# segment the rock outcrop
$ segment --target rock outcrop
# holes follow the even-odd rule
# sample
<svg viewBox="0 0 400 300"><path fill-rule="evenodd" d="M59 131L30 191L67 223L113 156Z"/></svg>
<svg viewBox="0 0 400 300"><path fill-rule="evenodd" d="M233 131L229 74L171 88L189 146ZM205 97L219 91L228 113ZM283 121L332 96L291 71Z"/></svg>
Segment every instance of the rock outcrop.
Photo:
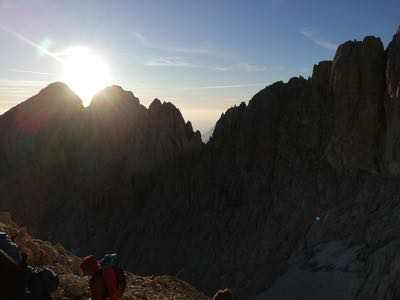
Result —
<svg viewBox="0 0 400 300"><path fill-rule="evenodd" d="M399 81L400 34L396 34L386 50L379 38L368 37L361 41L349 41L339 47L333 60L315 64L311 78L292 78L287 83L277 82L258 92L250 101L228 109L217 122L211 140L206 144L202 144L200 137L172 104L156 100L146 109L133 94L113 86L99 93L88 108L82 108L79 101L69 101L71 109L50 114L55 121L32 132L20 132L15 117L15 110L28 111L29 100L0 117L0 157L4 158L0 170L0 209L10 210L25 224L41 237L61 242L70 250L81 255L93 252L118 251L131 271L140 274L173 274L212 294L217 288L230 287L240 299L249 299L257 295L281 299L286 285L297 289L296 278L301 277L304 286L315 290L314 279L324 287L319 292L334 295L330 299L393 299L400 296L397 281L399 231L400 162L399 145L400 138ZM40 102L41 93L33 98ZM306 299L315 299L305 292ZM67 93L72 100L77 98Z"/></svg>

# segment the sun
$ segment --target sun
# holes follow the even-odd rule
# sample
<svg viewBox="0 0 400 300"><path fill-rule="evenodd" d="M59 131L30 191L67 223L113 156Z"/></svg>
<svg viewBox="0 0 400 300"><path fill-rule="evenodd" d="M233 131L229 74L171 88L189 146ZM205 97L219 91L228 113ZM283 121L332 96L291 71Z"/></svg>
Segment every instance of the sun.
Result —
<svg viewBox="0 0 400 300"><path fill-rule="evenodd" d="M88 48L82 47L71 47L63 52L62 56L63 68L63 81L82 99L84 106L88 106L94 94L100 90L111 84L111 78L108 66L103 59L99 56L92 54Z"/></svg>

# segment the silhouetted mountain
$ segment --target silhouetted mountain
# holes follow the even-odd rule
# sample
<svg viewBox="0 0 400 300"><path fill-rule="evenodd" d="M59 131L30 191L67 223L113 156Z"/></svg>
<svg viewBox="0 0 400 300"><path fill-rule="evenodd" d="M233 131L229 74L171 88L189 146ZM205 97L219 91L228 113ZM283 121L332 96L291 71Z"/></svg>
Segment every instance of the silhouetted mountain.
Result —
<svg viewBox="0 0 400 300"><path fill-rule="evenodd" d="M397 282L399 230L400 162L399 156L400 124L400 35L396 34L386 51L379 38L367 37L362 41L349 41L339 47L333 60L315 64L311 78L292 78L287 83L277 82L257 93L250 101L228 109L217 122L211 140L205 145L172 104L154 100L147 110L132 94L117 87L110 87L99 93L88 108L82 108L79 101L66 101L47 112L44 123L33 104L44 107L48 97L42 97L52 86L3 115L0 120L2 166L0 183L1 209L11 210L21 221L43 237L61 242L76 253L118 251L132 272L140 274L174 274L210 294L219 287L232 287L239 299L248 299L258 294L263 299L393 299L400 296ZM25 117L35 130L21 130L18 111L31 113ZM70 100L77 98L68 92Z"/></svg>
<svg viewBox="0 0 400 300"><path fill-rule="evenodd" d="M18 219L46 236L45 232L54 231L54 236L59 235L54 230L56 226L64 227L61 215L88 209L100 208L107 203L121 211L125 209L123 203L137 207L143 204L145 200L132 201L132 193L138 197L152 189L153 181L162 176L167 176L174 169L180 169L186 158L197 154L203 146L199 132L193 132L191 125L185 123L179 111L170 103L163 103L156 99L148 109L141 105L136 97L118 87L110 87L97 94L88 108L83 108L79 99L64 84L54 83L45 88L37 95L20 104L0 117L1 130L0 135L0 153L3 163L0 168L1 182L0 193L8 198L0 203L0 207L9 208L16 213ZM83 236L77 235L73 239L77 246ZM71 214L70 222L76 221ZM35 214L31 213L34 206Z"/></svg>

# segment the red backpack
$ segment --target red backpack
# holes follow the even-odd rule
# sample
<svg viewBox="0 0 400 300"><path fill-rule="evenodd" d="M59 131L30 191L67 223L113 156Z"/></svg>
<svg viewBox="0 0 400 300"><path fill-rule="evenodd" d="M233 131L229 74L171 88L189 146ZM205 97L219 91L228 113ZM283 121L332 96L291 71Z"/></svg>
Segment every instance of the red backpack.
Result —
<svg viewBox="0 0 400 300"><path fill-rule="evenodd" d="M116 265L112 267L116 276L118 289L120 290L122 296L126 289L127 284L126 275L123 269Z"/></svg>
<svg viewBox="0 0 400 300"><path fill-rule="evenodd" d="M108 269L108 268L112 268L115 274L117 282L117 287L120 292L122 296L126 289L127 284L126 275L124 271L120 265L117 254L113 253L114 254L107 254L100 260L101 270L104 271Z"/></svg>

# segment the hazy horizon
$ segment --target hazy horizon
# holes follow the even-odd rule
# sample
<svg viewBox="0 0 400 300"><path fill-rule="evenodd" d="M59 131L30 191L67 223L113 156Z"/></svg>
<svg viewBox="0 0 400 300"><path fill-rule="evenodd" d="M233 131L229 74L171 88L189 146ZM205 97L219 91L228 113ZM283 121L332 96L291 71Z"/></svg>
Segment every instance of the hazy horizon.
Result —
<svg viewBox="0 0 400 300"><path fill-rule="evenodd" d="M71 49L79 47L89 49L92 57L101 57L101 62L107 64L108 79L100 78L86 94L98 87L115 84L132 91L146 106L155 98L174 103L181 111L185 119L191 121L194 127L204 132L211 128L222 112L233 105L248 100L258 91L270 83L300 75L309 76L313 65L319 61L333 58L337 45L350 39L373 35L381 37L385 45L390 41L398 25L398 1L389 0L384 3L373 1L334 1L301 1L281 0L255 1L250 4L244 1L206 1L198 2L173 0L168 2L122 1L115 3L103 1L80 1L56 2L47 0L23 1L0 0L0 43L1 47L0 94L0 114L36 93L51 82L62 81L65 74L65 65L62 60L68 59ZM85 78L94 73L80 74L78 85L86 86ZM93 67L98 67L97 59L92 61Z"/></svg>

